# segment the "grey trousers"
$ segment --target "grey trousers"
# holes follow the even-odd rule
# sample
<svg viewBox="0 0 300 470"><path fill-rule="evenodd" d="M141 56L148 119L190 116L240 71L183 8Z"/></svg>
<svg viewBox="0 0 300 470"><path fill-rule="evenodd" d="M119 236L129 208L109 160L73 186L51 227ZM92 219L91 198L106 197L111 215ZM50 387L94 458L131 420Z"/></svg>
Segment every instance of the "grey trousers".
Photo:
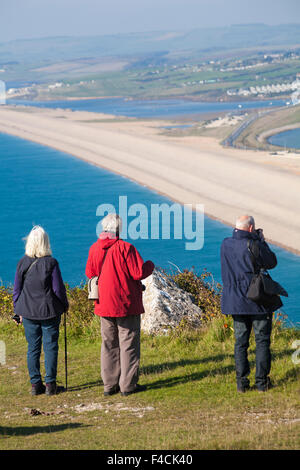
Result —
<svg viewBox="0 0 300 470"><path fill-rule="evenodd" d="M140 324L141 320L140 315L130 315L125 317L101 317L101 334L102 338L101 353L101 375L104 385L104 392L112 390L115 386L119 385L121 392L129 392L134 390L139 378L140 350Z"/></svg>

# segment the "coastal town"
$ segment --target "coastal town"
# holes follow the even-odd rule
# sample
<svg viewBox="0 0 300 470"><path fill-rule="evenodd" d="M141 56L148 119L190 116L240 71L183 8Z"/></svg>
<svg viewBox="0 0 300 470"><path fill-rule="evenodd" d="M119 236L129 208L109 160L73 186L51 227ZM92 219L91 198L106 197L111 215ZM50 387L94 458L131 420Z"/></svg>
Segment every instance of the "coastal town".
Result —
<svg viewBox="0 0 300 470"><path fill-rule="evenodd" d="M25 72L19 62L0 62L0 77L6 84L7 99L23 99L40 100L88 97L122 96L132 99L188 98L197 101L234 101L244 98L251 100L269 98L283 98L290 102L292 93L297 93L300 88L300 49L292 48L283 52L274 51L266 53L262 50L256 53L250 52L242 54L238 52L227 53L225 58L221 52L211 59L200 59L194 52L183 58L152 56L142 61L137 57L133 56L126 60L101 58L75 59L71 61L51 61L46 67L37 62L33 64ZM23 74L22 83L18 84L18 77L20 66Z"/></svg>

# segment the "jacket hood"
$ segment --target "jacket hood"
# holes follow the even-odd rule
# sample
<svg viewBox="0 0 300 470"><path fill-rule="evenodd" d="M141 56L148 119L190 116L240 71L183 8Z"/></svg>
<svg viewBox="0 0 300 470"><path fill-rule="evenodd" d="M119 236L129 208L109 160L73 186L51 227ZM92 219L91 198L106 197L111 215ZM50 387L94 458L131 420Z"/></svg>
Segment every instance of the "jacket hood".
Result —
<svg viewBox="0 0 300 470"><path fill-rule="evenodd" d="M107 249L109 248L119 240L119 238L115 233L107 232L102 232L99 237L98 241L97 241L103 249Z"/></svg>

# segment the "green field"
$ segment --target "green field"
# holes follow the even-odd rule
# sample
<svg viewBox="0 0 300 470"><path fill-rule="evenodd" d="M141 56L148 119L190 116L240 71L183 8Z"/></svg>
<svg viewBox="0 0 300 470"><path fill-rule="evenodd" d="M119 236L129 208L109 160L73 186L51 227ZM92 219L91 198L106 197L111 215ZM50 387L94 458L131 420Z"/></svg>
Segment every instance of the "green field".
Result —
<svg viewBox="0 0 300 470"><path fill-rule="evenodd" d="M235 25L225 28L207 28L184 31L139 33L107 36L83 37L58 37L13 41L0 44L0 79L8 83L18 83L20 87L32 86L31 94L26 98L37 99L54 99L78 97L98 97L118 96L147 99L181 97L197 100L241 100L240 96L228 97L227 90L246 88L271 84L288 83L294 81L300 69L300 25L271 25ZM48 86L58 82L64 83L62 87L49 90Z"/></svg>
<svg viewBox="0 0 300 470"><path fill-rule="evenodd" d="M227 95L227 91L233 89L249 88L251 86L259 86L294 81L297 73L300 68L300 59L275 65L267 65L242 72L241 71L223 72L219 70L220 66L215 66L213 70L206 70L210 67L204 66L200 72L191 72L191 67L185 70L178 70L168 66L153 68L132 68L128 70L81 76L80 81L76 78L62 78L63 87L49 91L45 85L37 87L37 99L60 99L70 97L124 96L147 99L183 97L198 100L241 100L242 98L237 96L233 98ZM272 95L276 97L290 96L286 93L279 95ZM213 79L213 83L208 82Z"/></svg>

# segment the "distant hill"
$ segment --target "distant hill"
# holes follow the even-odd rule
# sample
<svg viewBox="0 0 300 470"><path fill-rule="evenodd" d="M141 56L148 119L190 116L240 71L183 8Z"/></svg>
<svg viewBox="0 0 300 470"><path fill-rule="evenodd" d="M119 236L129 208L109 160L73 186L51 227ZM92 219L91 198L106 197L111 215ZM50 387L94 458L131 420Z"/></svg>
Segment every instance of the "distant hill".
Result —
<svg viewBox="0 0 300 470"><path fill-rule="evenodd" d="M35 62L46 63L59 60L71 60L75 58L84 58L110 56L128 56L158 53L170 53L178 51L198 51L209 52L215 49L222 50L236 48L270 47L300 45L300 24L278 25L252 24L245 24L219 28L205 28L188 31L163 31L114 35L102 35L99 30L99 36L85 37L55 37L21 40L0 43L0 64L16 61L22 63Z"/></svg>

